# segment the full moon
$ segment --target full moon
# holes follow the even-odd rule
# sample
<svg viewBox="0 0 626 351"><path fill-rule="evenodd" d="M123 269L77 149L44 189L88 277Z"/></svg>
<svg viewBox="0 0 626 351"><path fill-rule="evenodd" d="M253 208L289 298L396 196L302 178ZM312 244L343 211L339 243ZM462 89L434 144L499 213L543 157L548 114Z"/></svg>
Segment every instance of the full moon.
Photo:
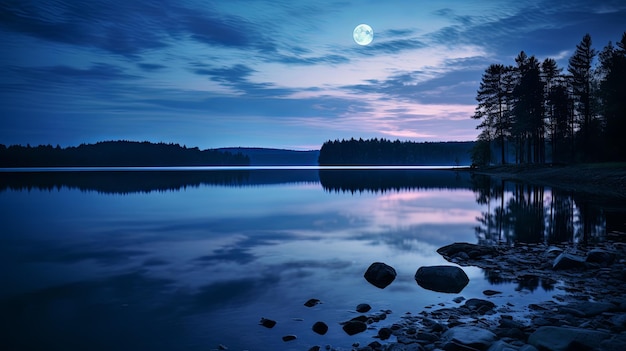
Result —
<svg viewBox="0 0 626 351"><path fill-rule="evenodd" d="M360 24L354 29L353 33L353 37L355 42L360 45L364 46L369 44L372 42L374 33L372 28L369 25L365 24Z"/></svg>

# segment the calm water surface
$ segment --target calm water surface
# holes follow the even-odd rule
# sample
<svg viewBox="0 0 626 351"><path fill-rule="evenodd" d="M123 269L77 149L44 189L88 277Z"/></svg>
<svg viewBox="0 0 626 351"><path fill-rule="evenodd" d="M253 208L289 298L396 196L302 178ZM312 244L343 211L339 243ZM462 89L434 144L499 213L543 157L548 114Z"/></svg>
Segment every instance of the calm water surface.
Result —
<svg viewBox="0 0 626 351"><path fill-rule="evenodd" d="M514 241L515 230L498 211L527 190L489 182L472 180L466 172L411 170L223 170L217 171L0 173L0 280L0 315L2 339L13 349L66 350L211 350L222 344L233 350L306 350L314 345L331 345L349 350L353 343L370 344L375 329L352 337L344 333L339 323L359 315L354 310L358 303L370 303L374 311L391 309L392 314L375 326L389 326L407 312L416 313L435 303L454 307L453 297L483 297L482 290L490 288L505 292L493 302L511 301L521 304L548 298L559 292L533 288L522 289L515 283L492 286L479 268L465 267L471 283L459 294L443 294L421 289L412 278L419 266L449 264L435 252L437 248L458 241L473 242ZM363 272L376 260L392 265L398 273L396 280L382 291L363 280ZM564 235L566 242L580 240L580 207L571 199L571 230ZM555 216L552 191L542 189L541 199L537 201L544 223ZM310 331L316 321L325 321L331 329L323 337ZM544 225L535 241L546 241L554 231L554 225ZM602 237L607 223L603 216L589 236ZM270 330L258 325L261 316L279 322ZM311 297L324 303L311 308L303 305ZM284 344L282 335L297 334L298 339Z"/></svg>

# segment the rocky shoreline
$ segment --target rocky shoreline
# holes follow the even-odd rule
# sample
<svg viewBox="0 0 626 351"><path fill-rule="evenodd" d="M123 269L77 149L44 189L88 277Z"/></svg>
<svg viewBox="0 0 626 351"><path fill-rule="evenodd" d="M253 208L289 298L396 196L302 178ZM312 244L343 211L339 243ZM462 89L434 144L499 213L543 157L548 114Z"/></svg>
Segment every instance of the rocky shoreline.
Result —
<svg viewBox="0 0 626 351"><path fill-rule="evenodd" d="M489 299L500 292L491 290L485 291L485 299L471 299L457 298L458 307L436 309L422 312L416 315L407 314L398 322L379 330L378 337L385 340L390 336L396 336L396 341L383 345L384 340L376 341L366 346L355 346L353 350L364 351L476 351L524 351L623 350L626 345L626 251L626 244L618 243L599 244L591 248L567 245L520 244L515 246L490 247L464 243L456 243L437 250L450 262L463 266L476 266L482 268L492 281L507 281L527 284L558 285L555 289L563 291L551 300L526 306L516 306L512 304L497 305Z"/></svg>
<svg viewBox="0 0 626 351"><path fill-rule="evenodd" d="M614 351L626 349L626 243L606 242L589 247L578 245L517 244L513 246L484 246L466 243L455 243L436 250L448 261L461 266L482 267L490 282L516 283L522 288L534 289L540 286L547 290L556 290L551 300L520 305L494 298L503 293L496 290L483 290L484 298L466 298L459 296L451 300L459 306L450 307L443 303L431 306L416 314L406 313L391 325L380 326L392 312L387 310L368 314L372 306L361 304L355 309L361 315L340 324L347 335L354 335L368 330L376 332L375 340L367 345L352 344L352 351ZM415 278L420 286L437 291L456 289L467 284L465 274L458 275L451 268L461 270L456 265L423 267L419 268ZM374 262L363 275L373 286L383 289L394 281L395 269L381 262ZM313 332L324 335L329 328L323 321L313 324ZM311 347L308 351L336 351L345 349L328 345ZM277 323L262 317L260 324L268 329ZM311 307L321 302L311 298L304 306ZM282 341L287 342L297 339L296 335L285 335Z"/></svg>

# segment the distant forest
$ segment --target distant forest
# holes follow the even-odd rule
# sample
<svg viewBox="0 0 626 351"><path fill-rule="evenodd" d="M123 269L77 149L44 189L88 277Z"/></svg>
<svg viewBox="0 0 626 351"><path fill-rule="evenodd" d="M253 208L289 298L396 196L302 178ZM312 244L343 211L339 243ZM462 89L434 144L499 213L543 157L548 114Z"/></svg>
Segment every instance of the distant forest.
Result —
<svg viewBox="0 0 626 351"><path fill-rule="evenodd" d="M496 163L534 163L557 162L563 163L609 161L626 161L626 31L615 46L610 42L599 52L593 49L591 36L586 33L569 59L566 73L553 58L547 58L541 62L534 56L529 56L522 50L515 59L515 65L492 64L485 70L476 97L478 104L473 118L481 121L478 127L480 133L471 157L475 165L482 165Z"/></svg>
<svg viewBox="0 0 626 351"><path fill-rule="evenodd" d="M214 150L201 150L196 147L190 148L176 144L124 141L106 141L93 144L82 144L77 147L60 148L60 146L42 145L36 147L15 145L7 147L0 143L0 167L103 167L126 166L212 166L235 165L249 165L250 161L247 156Z"/></svg>
<svg viewBox="0 0 626 351"><path fill-rule="evenodd" d="M421 143L407 141L379 139L357 140L356 139L328 141L322 145L318 160L320 165L448 165L466 165L470 163L470 152L473 148L475 142L425 142Z"/></svg>

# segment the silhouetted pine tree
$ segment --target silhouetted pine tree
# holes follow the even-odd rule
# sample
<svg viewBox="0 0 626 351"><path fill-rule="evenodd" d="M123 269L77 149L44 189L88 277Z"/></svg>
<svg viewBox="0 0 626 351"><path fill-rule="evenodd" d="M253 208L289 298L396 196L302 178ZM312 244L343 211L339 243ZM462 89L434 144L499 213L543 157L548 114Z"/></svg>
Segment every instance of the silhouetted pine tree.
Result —
<svg viewBox="0 0 626 351"><path fill-rule="evenodd" d="M514 121L512 130L517 142L517 158L520 163L531 162L542 162L545 160L543 143L545 130L544 125L543 115L544 98L543 100L544 84L541 79L539 62L534 56L528 57L523 50L515 59L517 64L516 71L518 80L513 92L513 111Z"/></svg>
<svg viewBox="0 0 626 351"><path fill-rule="evenodd" d="M617 47L613 47L611 42L599 53L599 65L598 70L600 82L600 90L599 95L601 103L600 110L604 118L606 125L606 148L607 158L613 160L626 161L626 32L623 32L621 40L617 43Z"/></svg>
<svg viewBox="0 0 626 351"><path fill-rule="evenodd" d="M578 125L580 137L580 142L577 148L582 154L584 160L589 160L593 151L598 146L592 144L592 134L599 132L597 126L593 125L592 106L592 62L597 52L592 47L592 42L590 34L586 34L581 41L576 47L576 51L569 60L568 71L570 74L570 82L572 89L572 93L575 100L575 109L578 119Z"/></svg>
<svg viewBox="0 0 626 351"><path fill-rule="evenodd" d="M484 143L489 143L493 140L497 140L501 149L501 163L506 163L505 146L505 140L510 133L510 123L507 102L508 95L507 82L507 76L511 73L504 65L498 64L493 64L488 67L483 75L476 98L478 105L472 118L482 120L477 128L482 129L480 147L484 149ZM491 159L489 155L486 159ZM484 163L484 160L479 161Z"/></svg>

